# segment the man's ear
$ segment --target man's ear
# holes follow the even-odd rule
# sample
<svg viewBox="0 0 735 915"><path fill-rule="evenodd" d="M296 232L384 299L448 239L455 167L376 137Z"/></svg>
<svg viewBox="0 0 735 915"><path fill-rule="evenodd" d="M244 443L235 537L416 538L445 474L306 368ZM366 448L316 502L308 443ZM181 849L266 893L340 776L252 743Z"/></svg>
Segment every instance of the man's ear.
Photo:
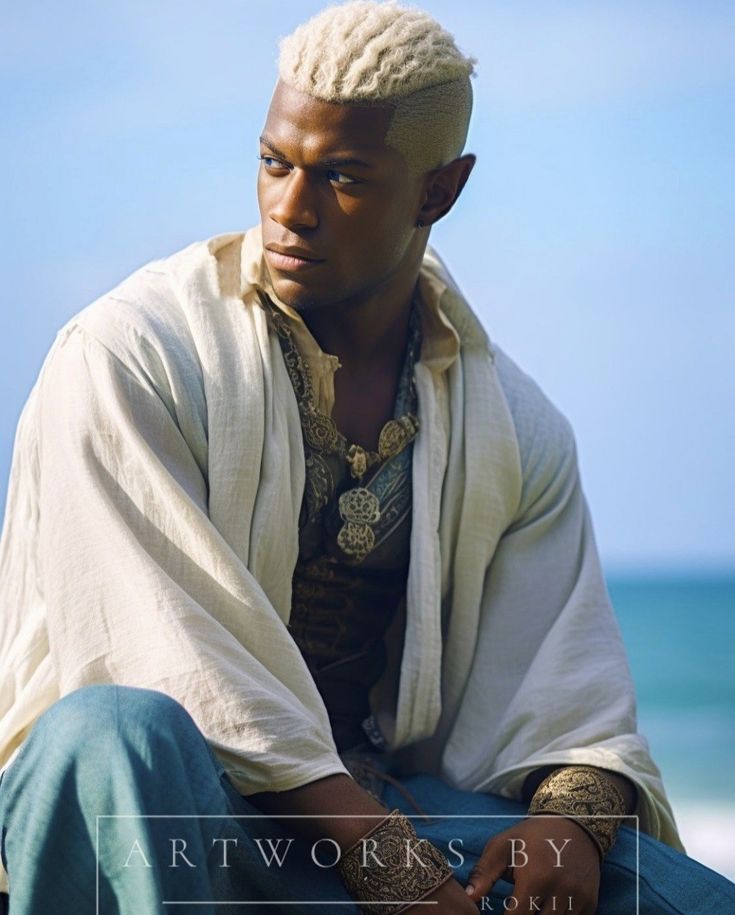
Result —
<svg viewBox="0 0 735 915"><path fill-rule="evenodd" d="M476 161L476 156L472 154L466 154L441 167L434 170L427 175L424 193L424 201L417 218L417 225L430 226L436 222L448 213L458 198L471 173Z"/></svg>

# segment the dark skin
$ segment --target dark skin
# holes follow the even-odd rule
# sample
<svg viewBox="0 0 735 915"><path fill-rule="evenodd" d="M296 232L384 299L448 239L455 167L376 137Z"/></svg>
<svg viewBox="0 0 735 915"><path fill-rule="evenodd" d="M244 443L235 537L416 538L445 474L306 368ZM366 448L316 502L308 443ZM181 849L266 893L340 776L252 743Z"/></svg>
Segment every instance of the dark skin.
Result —
<svg viewBox="0 0 735 915"><path fill-rule="evenodd" d="M267 268L276 294L282 302L297 310L323 350L338 356L342 367L336 372L333 418L348 440L375 451L380 431L392 414L407 338L409 312L431 226L451 210L471 173L476 157L466 154L428 173L414 174L402 154L384 143L393 113L388 108L330 104L314 99L278 82L261 136L258 196ZM476 913L478 901L502 875L516 880L516 896L527 905L531 896L573 895L577 915L593 913L599 885L598 851L586 833L572 821L560 816L554 820L530 818L488 843L474 872L472 897L452 878L426 899L438 915ZM320 818L304 821L311 836L332 836L344 850L369 831L386 810L347 775L333 775L289 791L260 793L249 798L268 814L318 814ZM507 868L511 837L523 838L528 845L529 865L515 874ZM570 838L569 866L558 870L548 839L552 837L559 848ZM613 774L632 810L635 790L627 780ZM531 794L546 773L539 771L528 777L525 787ZM350 818L331 819L329 814L352 814Z"/></svg>
<svg viewBox="0 0 735 915"><path fill-rule="evenodd" d="M539 911L547 915L560 911L582 915L593 915L597 907L600 879L599 854L587 833L572 820L559 816L551 817L529 818L495 836L489 840L471 873L469 884L474 888L469 898L479 901L501 877L514 885L514 896L519 902L517 912ZM604 775L616 786L623 796L627 813L634 812L637 801L637 788L625 777L604 769ZM560 767L548 766L533 771L527 776L522 789L522 799L528 804L543 779ZM513 868L511 839L524 841L528 862L519 859L521 866ZM561 852L559 859L548 840ZM573 901L571 908L568 903L570 897Z"/></svg>
<svg viewBox="0 0 735 915"><path fill-rule="evenodd" d="M474 165L475 156L464 156L427 175L412 175L401 153L383 143L392 115L390 109L326 104L278 83L259 145L262 162L258 180L258 196L267 266L278 297L299 311L321 348L338 356L343 367L335 375L334 420L348 440L375 450L382 425L391 418L406 342L410 306L431 225L451 209ZM270 260L269 246L307 252L319 261L310 267L288 270Z"/></svg>

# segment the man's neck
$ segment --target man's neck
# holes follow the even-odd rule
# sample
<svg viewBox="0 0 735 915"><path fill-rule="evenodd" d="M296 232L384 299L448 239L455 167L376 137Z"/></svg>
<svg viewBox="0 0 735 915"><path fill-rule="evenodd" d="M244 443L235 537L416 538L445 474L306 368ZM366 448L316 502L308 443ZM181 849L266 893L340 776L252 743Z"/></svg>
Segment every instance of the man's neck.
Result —
<svg viewBox="0 0 735 915"><path fill-rule="evenodd" d="M408 340L410 314L418 270L410 282L399 287L394 283L391 288L360 301L346 302L302 313L303 319L322 350L338 356L341 366L334 378L334 402L332 417L341 433L351 442L372 451L377 450L381 431L384 425L393 415L397 390Z"/></svg>
<svg viewBox="0 0 735 915"><path fill-rule="evenodd" d="M354 375L371 374L377 371L397 372L400 368L406 347L411 306L414 297L418 275L418 269L414 274L387 288L373 291L369 296L303 312L302 318L323 351L336 355L347 372Z"/></svg>

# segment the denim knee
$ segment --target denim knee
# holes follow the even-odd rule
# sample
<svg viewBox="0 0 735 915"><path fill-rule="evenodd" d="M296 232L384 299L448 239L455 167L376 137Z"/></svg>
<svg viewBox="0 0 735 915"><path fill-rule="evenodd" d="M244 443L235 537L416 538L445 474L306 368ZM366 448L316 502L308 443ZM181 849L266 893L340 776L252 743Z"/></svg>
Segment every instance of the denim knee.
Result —
<svg viewBox="0 0 735 915"><path fill-rule="evenodd" d="M43 735L45 741L81 750L89 743L113 733L116 739L124 743L133 738L138 744L160 737L191 738L193 732L200 733L186 709L173 698L157 690L112 684L92 684L80 687L60 698L38 718L32 731Z"/></svg>

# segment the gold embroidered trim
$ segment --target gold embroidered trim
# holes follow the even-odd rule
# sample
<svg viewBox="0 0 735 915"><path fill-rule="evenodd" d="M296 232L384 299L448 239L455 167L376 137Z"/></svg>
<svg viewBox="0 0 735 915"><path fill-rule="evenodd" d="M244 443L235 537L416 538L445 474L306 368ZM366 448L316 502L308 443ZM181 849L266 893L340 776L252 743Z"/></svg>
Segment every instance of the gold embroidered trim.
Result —
<svg viewBox="0 0 735 915"><path fill-rule="evenodd" d="M339 871L344 883L361 911L379 915L398 915L431 893L454 875L443 854L427 840L419 839L411 822L398 809L394 809L390 814L342 855L339 865Z"/></svg>
<svg viewBox="0 0 735 915"><path fill-rule="evenodd" d="M412 411L390 420L383 427L379 436L378 451L369 451L356 444L349 445L344 435L340 433L333 419L318 409L309 369L295 343L291 329L284 317L265 296L260 298L277 332L286 345L282 347L285 364L296 394L305 442L313 452L307 459L307 475L315 474L313 479L307 480L307 496L316 508L326 502L326 497L321 495L318 489L330 480L328 468L319 453L336 452L348 464L351 477L360 483L369 469L398 455L416 438L419 430L419 419ZM380 502L376 495L363 486L358 486L341 494L338 507L343 524L337 535L337 543L345 554L360 562L376 547L376 535L372 527L381 517ZM416 356L415 346L409 346L408 367L410 382L410 402L416 404L416 395L413 368ZM414 341L416 337L417 312L414 307L410 318L409 340Z"/></svg>
<svg viewBox="0 0 735 915"><path fill-rule="evenodd" d="M621 821L620 817L626 814L624 798L616 786L594 767L576 766L563 768L552 773L542 781L535 793L529 806L528 814L559 814L574 820L588 833L595 843L602 859L614 844Z"/></svg>

